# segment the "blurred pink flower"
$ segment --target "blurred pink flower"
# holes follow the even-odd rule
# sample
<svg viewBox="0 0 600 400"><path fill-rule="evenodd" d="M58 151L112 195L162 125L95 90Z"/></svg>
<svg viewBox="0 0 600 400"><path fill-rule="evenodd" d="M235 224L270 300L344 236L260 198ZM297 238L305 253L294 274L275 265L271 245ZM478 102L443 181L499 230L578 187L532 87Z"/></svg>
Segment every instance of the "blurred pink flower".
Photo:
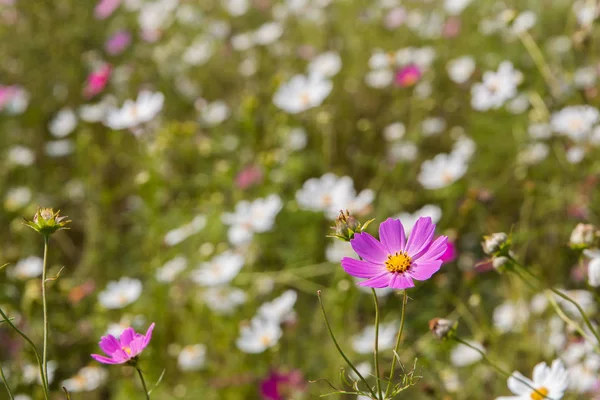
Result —
<svg viewBox="0 0 600 400"><path fill-rule="evenodd" d="M4 107L13 97L18 91L18 87L14 86L0 86L0 110L4 108Z"/></svg>
<svg viewBox="0 0 600 400"><path fill-rule="evenodd" d="M417 65L411 64L404 67L397 72L396 77L396 84L402 87L408 87L413 85L419 81L422 75L421 69Z"/></svg>
<svg viewBox="0 0 600 400"><path fill-rule="evenodd" d="M402 7L397 7L390 10L384 19L384 25L387 29L391 30L395 29L399 27L406 21L407 15L406 10Z"/></svg>
<svg viewBox="0 0 600 400"><path fill-rule="evenodd" d="M446 250L441 256L440 259L441 259L443 263L451 262L455 260L457 258L457 254L456 247L453 241L448 240Z"/></svg>
<svg viewBox="0 0 600 400"><path fill-rule="evenodd" d="M122 0L99 0L94 10L94 14L96 18L101 20L109 17L116 9L120 4Z"/></svg>
<svg viewBox="0 0 600 400"><path fill-rule="evenodd" d="M90 98L96 95L102 91L106 86L109 80L112 71L112 67L108 64L104 64L99 68L88 75L87 79L86 84L83 91L85 97Z"/></svg>
<svg viewBox="0 0 600 400"><path fill-rule="evenodd" d="M270 372L266 379L262 380L260 383L260 393L263 400L284 400L288 398L287 394L291 395L305 389L305 381L302 374L299 370L294 370L288 373L282 373L275 371Z"/></svg>
<svg viewBox="0 0 600 400"><path fill-rule="evenodd" d="M259 167L255 166L249 166L244 169L236 176L235 180L236 184L240 189L244 190L263 181L263 172Z"/></svg>
<svg viewBox="0 0 600 400"><path fill-rule="evenodd" d="M105 48L106 52L110 55L117 55L121 53L128 47L131 42L131 36L129 32L125 31L119 31L107 40L105 44Z"/></svg>
<svg viewBox="0 0 600 400"><path fill-rule="evenodd" d="M451 17L447 19L447 20L444 24L442 31L442 34L444 38L453 38L459 35L461 28L461 22L460 18L456 17Z"/></svg>

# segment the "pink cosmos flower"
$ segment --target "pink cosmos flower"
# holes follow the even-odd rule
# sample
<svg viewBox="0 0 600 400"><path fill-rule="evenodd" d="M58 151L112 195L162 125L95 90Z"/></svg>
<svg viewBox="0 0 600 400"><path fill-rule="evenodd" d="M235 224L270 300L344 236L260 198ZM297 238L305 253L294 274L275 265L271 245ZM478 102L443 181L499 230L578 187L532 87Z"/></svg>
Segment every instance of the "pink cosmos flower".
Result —
<svg viewBox="0 0 600 400"><path fill-rule="evenodd" d="M446 251L444 252L440 258L441 259L443 263L451 262L455 260L456 260L457 256L456 246L453 241L448 240L447 245Z"/></svg>
<svg viewBox="0 0 600 400"><path fill-rule="evenodd" d="M419 81L422 75L421 69L417 65L411 64L404 67L397 72L395 81L398 86L403 87L408 87L413 85Z"/></svg>
<svg viewBox="0 0 600 400"><path fill-rule="evenodd" d="M295 370L288 373L283 373L275 371L270 372L267 378L260 382L260 391L261 397L265 400L283 400L289 397L285 395L291 395L299 391L305 390L305 382L302 374L299 370Z"/></svg>
<svg viewBox="0 0 600 400"><path fill-rule="evenodd" d="M105 44L105 51L110 55L117 55L121 53L128 47L131 42L131 34L126 31L119 31L109 38Z"/></svg>
<svg viewBox="0 0 600 400"><path fill-rule="evenodd" d="M129 328L125 329L118 339L111 335L103 336L99 344L101 349L108 357L96 354L90 356L99 362L106 364L124 364L136 359L136 357L149 345L155 325L153 322L148 329L145 335L136 333L133 328Z"/></svg>
<svg viewBox="0 0 600 400"><path fill-rule="evenodd" d="M102 20L108 18L116 9L120 4L122 0L100 0L97 4L94 10L94 14L96 19Z"/></svg>
<svg viewBox="0 0 600 400"><path fill-rule="evenodd" d="M236 184L239 188L243 190L248 188L261 182L263 178L263 172L258 166L254 166L247 167L238 174L235 179Z"/></svg>
<svg viewBox="0 0 600 400"><path fill-rule="evenodd" d="M84 92L85 97L90 98L98 94L104 89L108 82L112 71L112 67L108 64L103 64L100 68L93 72L88 75L86 85L83 92Z"/></svg>
<svg viewBox="0 0 600 400"><path fill-rule="evenodd" d="M357 233L350 242L353 249L364 260L358 260L346 257L341 260L342 266L346 272L355 277L368 279L358 284L374 288L381 288L388 287L396 289L403 289L414 287L413 279L421 281L429 279L433 274L439 270L443 262L441 258L447 248L447 236L441 236L433 240L436 226L429 217L420 217L415 224L407 241L401 220L389 218L380 225L379 230L380 242L368 233Z"/></svg>

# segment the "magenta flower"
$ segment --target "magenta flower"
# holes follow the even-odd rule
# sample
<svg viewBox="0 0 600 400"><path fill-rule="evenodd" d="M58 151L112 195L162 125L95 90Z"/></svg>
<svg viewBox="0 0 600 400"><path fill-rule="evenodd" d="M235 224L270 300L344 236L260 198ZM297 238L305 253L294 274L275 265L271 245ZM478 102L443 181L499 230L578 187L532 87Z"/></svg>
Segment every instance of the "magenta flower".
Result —
<svg viewBox="0 0 600 400"><path fill-rule="evenodd" d="M413 64L410 64L398 71L396 75L396 83L401 87L408 87L413 85L419 81L422 75L421 69L417 66Z"/></svg>
<svg viewBox="0 0 600 400"><path fill-rule="evenodd" d="M126 31L119 31L109 38L105 44L105 48L106 52L110 55L117 55L121 53L130 45L131 41L131 34Z"/></svg>
<svg viewBox="0 0 600 400"><path fill-rule="evenodd" d="M440 258L444 264L445 263L446 263L454 261L457 257L457 253L456 246L453 242L449 240L447 243L447 247L445 252L444 253Z"/></svg>
<svg viewBox="0 0 600 400"><path fill-rule="evenodd" d="M368 279L358 284L374 288L381 288L388 287L396 289L403 289L414 287L413 279L421 281L429 279L433 274L439 270L443 262L441 258L446 251L448 238L442 235L433 241L436 226L429 217L421 217L416 222L407 241L401 220L389 218L380 225L379 230L380 242L368 233L357 233L350 242L354 251L364 260L358 260L346 257L341 260L342 266L346 272L355 277Z"/></svg>
<svg viewBox="0 0 600 400"><path fill-rule="evenodd" d="M101 349L108 357L96 354L90 356L99 362L106 364L122 364L134 361L137 357L149 344L155 324L153 322L148 329L145 335L136 333L133 328L129 328L125 329L118 339L111 335L103 336L99 344Z"/></svg>
<svg viewBox="0 0 600 400"><path fill-rule="evenodd" d="M109 81L112 70L111 64L104 64L99 68L88 75L86 83L83 92L86 97L90 98L102 92Z"/></svg>
<svg viewBox="0 0 600 400"><path fill-rule="evenodd" d="M260 382L260 393L263 400L285 400L290 395L292 395L298 392L302 392L305 388L305 381L302 374L299 370L294 370L288 373L284 373L275 371L271 371L267 377Z"/></svg>
<svg viewBox="0 0 600 400"><path fill-rule="evenodd" d="M108 18L117 8L120 4L122 0L100 0L96 5L94 10L95 18L101 20Z"/></svg>

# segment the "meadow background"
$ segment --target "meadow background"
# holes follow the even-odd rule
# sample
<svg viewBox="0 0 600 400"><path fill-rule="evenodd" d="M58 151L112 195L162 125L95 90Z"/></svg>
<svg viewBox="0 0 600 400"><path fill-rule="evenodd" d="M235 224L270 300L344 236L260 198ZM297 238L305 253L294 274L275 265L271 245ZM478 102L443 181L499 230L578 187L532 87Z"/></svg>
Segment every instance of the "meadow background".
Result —
<svg viewBox="0 0 600 400"><path fill-rule="evenodd" d="M373 322L372 300L340 266L341 256L354 254L349 246L328 237L338 208L348 208L361 221L376 218L369 232L376 234L378 224L393 215L410 225L418 215L431 215L454 244L456 256L431 279L411 289L400 356L409 370L416 357L420 382L397 397L416 399L490 399L509 394L504 377L454 343L437 341L428 331L428 321L436 316L459 320L459 334L484 346L488 355L507 369L530 375L535 363L561 358L586 382L571 385L565 399L595 399L600 359L586 350L573 357L568 348L582 342L521 280L496 272L481 248L483 236L497 231L512 232L514 253L549 285L575 291L595 321L597 292L587 279L587 259L566 245L578 222L599 223L598 90L598 6L595 1L341 0L121 0L0 0L0 182L0 264L10 263L1 273L0 306L37 342L41 341L40 262L44 241L21 222L40 206L58 209L71 220L70 229L52 235L49 256L49 276L66 267L49 289L51 336L50 359L56 362L52 388L58 400L62 382L76 376L83 391L73 390L72 398L88 400L142 398L132 368L102 366L91 359L100 337L117 324L143 331L155 321L154 338L140 359L151 387L165 371L152 396L157 399L261 399L260 384L273 370L299 378L281 399L312 399L331 390L324 383L307 383L323 377L335 383L344 364L326 332L315 292L321 290L336 338L355 362L372 362L371 350L361 352L360 336ZM252 355L237 345L241 332L262 306L290 290L298 295L292 310L281 321L282 336L263 351ZM0 359L15 393L42 399L32 356L20 338L4 326L0 330ZM400 315L402 292L382 293L382 322L390 325L392 342ZM244 265L225 278L193 279L206 262L230 265L232 256ZM341 183L327 182L303 198L306 181L329 173L346 179ZM116 110L143 91L163 94L120 115ZM318 82L301 81L293 89L283 87L296 75L310 73ZM240 210L239 203L271 198L271 203ZM125 277L137 280L111 292L106 286ZM85 366L103 369L91 377L76 375ZM391 344L383 355L384 366L392 359ZM510 61L511 71L494 75ZM227 220L238 206L237 223Z"/></svg>

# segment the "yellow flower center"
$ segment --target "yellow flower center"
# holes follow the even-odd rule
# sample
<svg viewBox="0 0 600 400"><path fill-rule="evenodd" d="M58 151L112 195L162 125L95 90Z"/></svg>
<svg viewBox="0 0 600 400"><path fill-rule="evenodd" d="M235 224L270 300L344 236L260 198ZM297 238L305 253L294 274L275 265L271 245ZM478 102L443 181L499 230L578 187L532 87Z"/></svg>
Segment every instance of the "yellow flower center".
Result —
<svg viewBox="0 0 600 400"><path fill-rule="evenodd" d="M132 353L130 348L128 347L123 347L122 349L129 355L131 355L131 353Z"/></svg>
<svg viewBox="0 0 600 400"><path fill-rule="evenodd" d="M265 346L269 346L271 343L271 337L270 337L267 335L263 335L260 339L261 343Z"/></svg>
<svg viewBox="0 0 600 400"><path fill-rule="evenodd" d="M547 388L543 387L536 389L536 391L532 392L530 396L531 399L534 400L542 400L546 399L547 394L548 396L549 391Z"/></svg>
<svg viewBox="0 0 600 400"><path fill-rule="evenodd" d="M307 93L303 93L300 98L302 105L306 106L309 105L310 101L310 95Z"/></svg>
<svg viewBox="0 0 600 400"><path fill-rule="evenodd" d="M402 273L408 270L411 265L412 260L406 252L397 252L393 254L390 254L385 262L386 269L390 272L395 273Z"/></svg>

